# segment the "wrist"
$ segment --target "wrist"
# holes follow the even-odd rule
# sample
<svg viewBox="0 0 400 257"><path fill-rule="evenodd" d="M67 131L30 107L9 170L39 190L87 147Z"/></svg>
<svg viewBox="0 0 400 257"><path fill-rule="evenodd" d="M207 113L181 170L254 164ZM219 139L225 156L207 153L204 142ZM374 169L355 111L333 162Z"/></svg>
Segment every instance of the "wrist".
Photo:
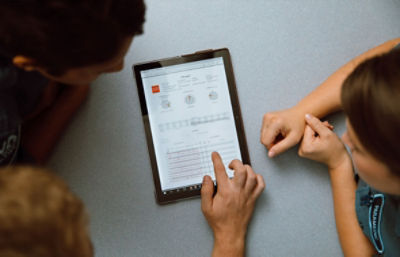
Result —
<svg viewBox="0 0 400 257"><path fill-rule="evenodd" d="M331 177L333 176L337 176L340 174L351 173L349 172L353 173L353 166L352 161L348 153L346 151L346 153L343 157L343 158L340 162L340 163L334 166L328 166L329 172Z"/></svg>
<svg viewBox="0 0 400 257"><path fill-rule="evenodd" d="M340 192L345 194L348 196L346 197L354 196L355 198L355 193L357 186L354 176L353 166L350 157L348 157L348 159L340 165L337 167L333 169L329 169L332 190L334 195Z"/></svg>
<svg viewBox="0 0 400 257"><path fill-rule="evenodd" d="M245 237L246 237L245 233L214 233L214 247L213 256L244 256L245 241Z"/></svg>
<svg viewBox="0 0 400 257"><path fill-rule="evenodd" d="M293 107L300 112L303 116L308 113L318 118L322 118L331 113L337 111L341 109L340 96L332 96L331 94L327 95L326 94L325 90L318 92L322 89L319 88L323 85L322 83L317 89L301 100ZM338 94L335 89L334 94Z"/></svg>
<svg viewBox="0 0 400 257"><path fill-rule="evenodd" d="M307 99L303 99L294 106L291 109L304 119L304 117L306 114L310 114L318 118L320 118L325 115L321 114L323 113L320 113L318 108L314 108L314 105L310 105Z"/></svg>
<svg viewBox="0 0 400 257"><path fill-rule="evenodd" d="M339 170L347 166L352 166L352 162L349 154L344 147L341 149L336 150L331 154L329 158L325 163L328 167L329 170L334 170L332 171L339 169Z"/></svg>
<svg viewBox="0 0 400 257"><path fill-rule="evenodd" d="M296 114L297 115L302 116L300 117L304 118L305 114L309 113L307 109L300 103L302 102L299 102L299 103L295 105L288 109L290 110Z"/></svg>

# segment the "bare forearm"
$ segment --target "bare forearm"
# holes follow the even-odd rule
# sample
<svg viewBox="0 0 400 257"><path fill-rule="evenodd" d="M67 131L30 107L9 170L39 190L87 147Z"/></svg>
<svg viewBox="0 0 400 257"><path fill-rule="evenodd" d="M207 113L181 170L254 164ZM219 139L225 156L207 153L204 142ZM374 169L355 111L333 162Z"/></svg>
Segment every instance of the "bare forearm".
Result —
<svg viewBox="0 0 400 257"><path fill-rule="evenodd" d="M396 45L400 43L400 37L386 42L366 52L355 58L340 68L329 77L318 87L296 105L296 109L300 110L303 114L309 113L320 118L341 109L341 103L340 98L341 88L344 81L357 66L364 61L372 57L389 51L395 47Z"/></svg>
<svg viewBox="0 0 400 257"><path fill-rule="evenodd" d="M354 180L354 176L350 159L347 162L334 170L330 170L331 183L332 187L336 225L344 256L348 257L358 256L362 257L371 256L374 254L374 250L371 244L360 228L356 214L355 205L355 200L356 184Z"/></svg>

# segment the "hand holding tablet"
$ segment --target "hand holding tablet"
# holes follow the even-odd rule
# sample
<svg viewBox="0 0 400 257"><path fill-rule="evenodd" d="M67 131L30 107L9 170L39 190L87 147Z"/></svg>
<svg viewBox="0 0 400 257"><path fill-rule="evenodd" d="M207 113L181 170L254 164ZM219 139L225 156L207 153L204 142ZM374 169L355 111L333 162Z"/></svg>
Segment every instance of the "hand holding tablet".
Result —
<svg viewBox="0 0 400 257"><path fill-rule="evenodd" d="M215 241L214 245L213 256L243 256L245 238L247 227L253 212L256 200L258 198L265 187L264 181L261 175L255 173L249 165L244 165L240 160L234 160L230 163L229 167L234 170L234 175L231 180L227 174L222 160L219 154L215 152L211 154L218 187L218 192L214 195L214 185L210 176L204 176L201 192L202 200L201 204L203 213L214 233L214 237Z"/></svg>

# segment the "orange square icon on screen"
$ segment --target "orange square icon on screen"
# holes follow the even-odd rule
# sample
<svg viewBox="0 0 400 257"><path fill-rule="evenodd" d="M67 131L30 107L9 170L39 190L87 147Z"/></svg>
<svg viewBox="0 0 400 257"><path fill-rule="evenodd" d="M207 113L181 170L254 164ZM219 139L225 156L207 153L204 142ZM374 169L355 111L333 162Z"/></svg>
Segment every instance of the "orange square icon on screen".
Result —
<svg viewBox="0 0 400 257"><path fill-rule="evenodd" d="M152 92L153 94L161 92L160 91L160 86L158 85L153 85L152 88Z"/></svg>

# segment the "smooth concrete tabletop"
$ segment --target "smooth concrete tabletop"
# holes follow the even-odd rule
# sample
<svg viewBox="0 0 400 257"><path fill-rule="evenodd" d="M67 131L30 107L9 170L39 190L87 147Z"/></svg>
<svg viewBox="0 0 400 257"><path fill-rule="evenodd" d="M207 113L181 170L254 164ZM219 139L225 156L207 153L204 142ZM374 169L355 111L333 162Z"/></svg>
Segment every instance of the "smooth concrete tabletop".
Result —
<svg viewBox="0 0 400 257"><path fill-rule="evenodd" d="M125 60L125 67L122 72L103 76L93 83L91 95L62 138L49 164L60 175L68 182L72 189L84 200L91 218L91 232L97 256L105 257L154 256L210 256L214 237L201 212L199 198L162 206L156 205L152 176L137 92L131 69L132 64L206 49L226 47L230 49L253 169L265 177L266 188L259 200L248 232L246 256L308 256L342 256L336 232L328 173L325 167L297 156L297 147L275 159L268 159L266 150L259 140L263 113L292 106L322 82L334 71L353 57L377 45L400 35L400 0L301 0L256 0L250 1L228 0L147 0L147 20L145 24L145 34L136 38ZM341 113L327 118L335 125L335 131L341 134L344 130L344 118Z"/></svg>

